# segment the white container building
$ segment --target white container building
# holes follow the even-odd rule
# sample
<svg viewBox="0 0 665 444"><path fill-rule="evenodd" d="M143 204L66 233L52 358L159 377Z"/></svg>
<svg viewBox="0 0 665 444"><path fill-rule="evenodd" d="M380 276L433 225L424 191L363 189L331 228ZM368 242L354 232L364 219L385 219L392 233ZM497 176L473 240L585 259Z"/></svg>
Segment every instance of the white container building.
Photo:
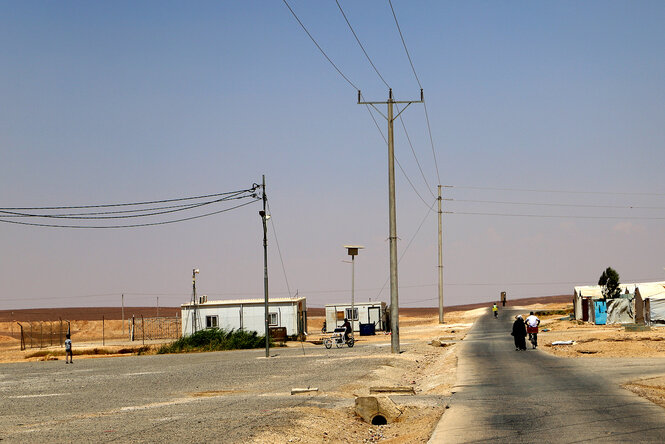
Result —
<svg viewBox="0 0 665 444"><path fill-rule="evenodd" d="M387 320L386 313L386 306L385 302L359 302L354 304L354 314L352 312L350 303L328 304L325 307L325 312L326 332L333 332L336 327L341 327L346 317L349 321L355 320L354 325L354 331L360 332L360 324L374 324L376 331L386 331Z"/></svg>
<svg viewBox="0 0 665 444"><path fill-rule="evenodd" d="M182 322L182 336L191 335L196 331L208 328L215 328L254 331L261 335L265 335L265 312L264 299L227 300L209 301L203 296L199 303L195 304L191 302L181 305ZM269 328L278 327L285 327L287 336L294 336L307 332L307 317L306 300L303 296L295 298L273 298L269 300Z"/></svg>

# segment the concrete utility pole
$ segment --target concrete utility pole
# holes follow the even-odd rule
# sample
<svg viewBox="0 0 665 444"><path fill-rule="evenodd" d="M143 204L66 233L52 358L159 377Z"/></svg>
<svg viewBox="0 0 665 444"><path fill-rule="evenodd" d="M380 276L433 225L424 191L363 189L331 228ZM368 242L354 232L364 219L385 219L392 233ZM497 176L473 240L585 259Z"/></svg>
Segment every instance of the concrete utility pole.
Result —
<svg viewBox="0 0 665 444"><path fill-rule="evenodd" d="M438 273L438 286L439 308L439 323L444 324L444 309L443 286L443 261L442 242L443 238L442 231L442 186L438 184Z"/></svg>
<svg viewBox="0 0 665 444"><path fill-rule="evenodd" d="M192 276L193 289L192 298L192 319L193 333L196 333L198 330L198 316L197 312L198 302L196 292L196 275L200 273L199 269L193 269Z"/></svg>
<svg viewBox="0 0 665 444"><path fill-rule="evenodd" d="M269 304L268 277L267 254L267 220L271 217L266 213L267 201L265 178L265 175L262 176L262 187L263 191L262 195L263 205L263 210L258 212L261 217L263 228L263 238L264 260L264 300L265 322L265 357L269 358L269 339L270 335L269 330Z"/></svg>
<svg viewBox="0 0 665 444"><path fill-rule="evenodd" d="M358 104L370 105L376 109L388 122L388 162L389 184L389 233L390 255L390 290L391 294L390 309L391 335L391 353L400 353L399 336L399 317L398 292L397 249L396 211L395 204L394 142L393 127L394 120L412 103L423 103L424 99L423 94L423 90L420 91L420 100L406 101L395 101L393 98L392 89L389 89L389 97L387 102L361 102L361 90L358 91ZM407 104L397 115L393 115L393 104ZM374 105L387 104L387 117Z"/></svg>

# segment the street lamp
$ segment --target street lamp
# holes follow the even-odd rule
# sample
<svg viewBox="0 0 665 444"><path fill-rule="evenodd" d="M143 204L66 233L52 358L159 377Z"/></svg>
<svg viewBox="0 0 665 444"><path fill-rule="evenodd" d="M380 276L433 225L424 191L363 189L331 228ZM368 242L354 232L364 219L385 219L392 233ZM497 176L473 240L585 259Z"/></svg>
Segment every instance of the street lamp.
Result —
<svg viewBox="0 0 665 444"><path fill-rule="evenodd" d="M269 359L269 304L268 281L267 249L267 220L270 219L270 215L268 215L266 210L267 202L265 179L265 175L263 175L262 182L263 194L262 192L263 209L258 212L262 220L263 232L264 265L264 302L265 348L265 357Z"/></svg>
<svg viewBox="0 0 665 444"><path fill-rule="evenodd" d="M355 256L358 255L359 250L364 248L363 246L353 245L345 245L344 248L346 248L349 256L351 256L352 270L351 298L351 320L352 330L351 334L354 335L355 325L355 299L354 295L355 279L355 273L354 269L355 265Z"/></svg>

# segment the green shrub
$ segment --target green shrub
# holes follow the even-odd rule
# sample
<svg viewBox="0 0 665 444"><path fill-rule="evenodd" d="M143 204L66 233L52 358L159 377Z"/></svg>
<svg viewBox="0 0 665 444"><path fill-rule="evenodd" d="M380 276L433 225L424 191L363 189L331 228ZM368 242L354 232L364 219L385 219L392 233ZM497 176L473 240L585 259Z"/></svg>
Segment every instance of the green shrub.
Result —
<svg viewBox="0 0 665 444"><path fill-rule="evenodd" d="M157 352L158 354L191 352L204 351L214 351L240 349L250 349L261 348L265 346L265 336L260 336L255 332L247 332L241 329L228 331L216 328L212 328L199 331L192 335L185 336L171 343L161 346Z"/></svg>

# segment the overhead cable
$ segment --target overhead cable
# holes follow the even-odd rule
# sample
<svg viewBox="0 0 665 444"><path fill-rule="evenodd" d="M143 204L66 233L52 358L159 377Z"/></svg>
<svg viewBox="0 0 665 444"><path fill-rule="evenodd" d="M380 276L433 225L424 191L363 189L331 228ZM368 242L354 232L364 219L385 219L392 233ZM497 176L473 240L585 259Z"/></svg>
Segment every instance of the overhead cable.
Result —
<svg viewBox="0 0 665 444"><path fill-rule="evenodd" d="M326 53L314 38L294 11L286 0L283 0L283 2L314 44L343 79L357 91L361 91L337 66ZM411 181L408 176L395 157L395 160L399 167L414 191L423 202L428 206L427 202L424 200ZM367 54L350 24L347 19L347 22L363 51L372 65L375 69L383 81L387 84L376 68ZM382 137L387 144L385 137L368 106L366 105L369 112ZM346 16L338 3L340 9L346 20Z"/></svg>
<svg viewBox="0 0 665 444"><path fill-rule="evenodd" d="M281 264L288 293L289 297L293 296L292 295L290 288L286 271L277 235L274 223L273 217L270 218L270 219L277 248ZM266 202L268 211L271 216L272 216L272 211L270 208L269 202Z"/></svg>
<svg viewBox="0 0 665 444"><path fill-rule="evenodd" d="M437 202L435 202L431 205L430 210L426 213L417 229L409 241L407 245L398 259L398 264L399 264L420 231L424 223L427 219L430 214L434 212L433 208ZM379 291L376 297L378 299L385 288L390 278L390 275L385 281L383 285Z"/></svg>
<svg viewBox="0 0 665 444"><path fill-rule="evenodd" d="M295 13L286 0L283 0L283 2L300 25L312 41L322 54L339 74L343 77L343 79L357 91L359 89L354 83L350 81L348 77L342 73L342 72L337 66L330 58L321 47L313 37L296 14Z"/></svg>
<svg viewBox="0 0 665 444"><path fill-rule="evenodd" d="M70 206L35 207L0 207L0 210L48 210L71 209L100 208L112 207L131 206L148 205L165 203L201 199L236 194L255 190L257 188L255 187L249 189L233 191L222 193L203 195L191 197L160 200L129 203L105 204L90 205Z"/></svg>
<svg viewBox="0 0 665 444"><path fill-rule="evenodd" d="M97 226L75 225L69 225L49 224L24 222L13 220L6 220L0 218L0 222L5 223L22 225L43 227L58 228L89 229L109 229L132 228L154 226L170 224L193 220L218 214L237 209L258 201L258 199L252 199L254 200L237 205L233 207L217 211L195 216L173 220L163 221L158 222L137 224L119 225Z"/></svg>
<svg viewBox="0 0 665 444"><path fill-rule="evenodd" d="M500 213L480 212L464 212L444 211L443 214L466 215L493 216L504 217L513 217L536 218L548 218L571 219L597 219L620 220L665 220L665 217L645 217L633 216L629 217L613 216L588 216L566 215L547 215L525 214Z"/></svg>
<svg viewBox="0 0 665 444"><path fill-rule="evenodd" d="M423 88L416 71L409 52L394 9L391 0L388 0L395 22L397 28L413 73L416 80L421 91ZM431 145L435 166L438 181L439 185L441 182L436 154L433 139L431 128L430 121L426 104L425 100L423 100L423 106L425 113L426 121Z"/></svg>
<svg viewBox="0 0 665 444"><path fill-rule="evenodd" d="M390 88L390 86L381 74L369 56L349 21L340 4L338 0L335 0L338 7L348 26L355 38L358 44L362 50L365 56L375 71L386 87Z"/></svg>
<svg viewBox="0 0 665 444"><path fill-rule="evenodd" d="M665 196L665 193L641 192L630 192L608 191L589 191L571 190L549 189L528 189L518 188L496 187L469 186L451 185L444 185L444 187L449 188L480 190L505 191L531 192L542 193L552 193L575 194L590 194L613 195L631 195L654 196Z"/></svg>
<svg viewBox="0 0 665 444"><path fill-rule="evenodd" d="M576 204L554 203L530 202L500 201L486 200L458 199L454 198L446 198L445 201L471 203L487 203L491 204L514 205L537 206L566 207L593 208L624 209L637 209L660 210L665 209L665 207L642 206L638 205L607 205L585 204Z"/></svg>

